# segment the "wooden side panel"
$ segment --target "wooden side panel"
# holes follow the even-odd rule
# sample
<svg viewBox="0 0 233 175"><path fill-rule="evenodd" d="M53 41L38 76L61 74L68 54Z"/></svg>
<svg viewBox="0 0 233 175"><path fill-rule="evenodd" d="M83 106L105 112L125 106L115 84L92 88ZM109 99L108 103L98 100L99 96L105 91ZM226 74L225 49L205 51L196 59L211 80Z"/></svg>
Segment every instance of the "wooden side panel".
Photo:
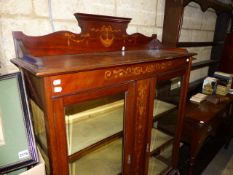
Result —
<svg viewBox="0 0 233 175"><path fill-rule="evenodd" d="M27 92L30 98L36 102L39 107L43 109L44 95L43 97L44 91L43 85L44 87L43 79L41 77L37 77L25 70L24 72L23 70L23 74L27 90Z"/></svg>

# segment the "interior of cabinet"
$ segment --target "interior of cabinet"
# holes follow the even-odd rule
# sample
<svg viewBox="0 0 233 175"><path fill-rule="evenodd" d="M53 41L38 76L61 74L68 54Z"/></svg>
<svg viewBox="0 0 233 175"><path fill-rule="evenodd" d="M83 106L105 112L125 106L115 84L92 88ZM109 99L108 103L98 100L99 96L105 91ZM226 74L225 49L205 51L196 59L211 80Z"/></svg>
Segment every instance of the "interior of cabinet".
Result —
<svg viewBox="0 0 233 175"><path fill-rule="evenodd" d="M76 174L78 169L79 174L85 174L100 173L101 175L116 174L121 174L122 147L123 125L124 98L124 94L118 94L116 95L102 98L81 103L66 107L65 112L67 138L69 158L70 166L69 165L70 174ZM171 163L169 160L172 156L172 145L174 141L174 136L161 130L154 126L151 133L151 148L150 146L151 157L149 161L149 170L148 174L155 175L167 171ZM163 100L155 99L154 102L153 113L154 121L155 123L166 115L170 115L172 111L177 111L177 105ZM43 125L43 121L40 121L39 117L43 115L43 111L31 100L34 117L37 118L36 134L41 142L42 147L47 146L46 139L45 130ZM45 159L46 163L48 163L48 159L46 151L39 146ZM98 127L98 131L94 130ZM94 172L92 171L94 166Z"/></svg>
<svg viewBox="0 0 233 175"><path fill-rule="evenodd" d="M70 164L70 170L71 174L75 174L77 168L81 174L89 174L94 173L92 168L97 166L102 169L105 169L100 171L95 168L95 171L102 174L121 174L121 168L120 163L122 159L121 152L122 145L123 123L124 100L122 99L123 95L113 96L104 98L86 102L66 107L66 127L68 148ZM171 163L169 160L172 156L172 145L174 141L174 137L156 128L152 129L151 145L150 149L151 155L149 171L153 171L152 174L158 174L167 170ZM164 101L156 99L154 101L153 115L155 121L167 114L171 111L177 109L177 105ZM157 173L154 173L155 169Z"/></svg>
<svg viewBox="0 0 233 175"><path fill-rule="evenodd" d="M211 46L212 48L211 53L210 60L206 60L193 63L192 70L202 69L208 67L208 75L212 75L218 68L218 67L222 53L223 46L226 34L229 27L229 21L231 20L232 6L228 4L225 4L219 1L215 0L208 0L204 1L198 0L173 1L166 0L165 9L165 13L163 29L163 36L162 40L164 45L176 47L183 47L187 48L192 47L206 47ZM214 38L212 42L207 41L203 42L204 41L194 42L179 42L179 38L182 26L183 21L184 9L190 2L194 2L200 5L200 7L203 12L210 8L214 9L217 16L216 25L215 27ZM195 89L194 93L200 90L200 86L204 80L202 78L191 83L190 84L190 91Z"/></svg>
<svg viewBox="0 0 233 175"><path fill-rule="evenodd" d="M75 153L80 152L85 149L90 151L94 149L93 145L98 145L105 144L115 139L122 137L123 127L124 103L124 99L120 99L125 96L119 95L119 98L114 97L107 97L95 100L93 100L71 106L65 108L66 114L65 116L66 120L66 127L68 143L68 150L70 156Z"/></svg>
<svg viewBox="0 0 233 175"><path fill-rule="evenodd" d="M123 123L124 108L125 106L124 93L122 93L87 101L65 107L65 113L66 129L68 149L68 157L70 164L69 168L70 170L70 174L75 174L78 168L79 174L93 174L93 167L95 167L95 173L97 172L101 174L120 174L121 172L122 149ZM171 164L172 150L172 145L174 141L174 133L170 132L166 129L164 130L156 126L158 121L169 115L172 113L177 112L177 104L172 101L174 94L171 93L164 96L164 89L172 89L170 84L167 88L167 81L160 82L156 90L158 98L154 98L153 113L154 122L151 133L151 144L150 151L151 157L149 161L149 174L160 174L163 172L167 171ZM32 99L30 102L32 106L34 118L35 119L36 135L40 141L40 149L45 158L46 163L48 164L46 135L44 123L42 116L44 115L42 110L41 110ZM170 82L173 80L167 80Z"/></svg>
<svg viewBox="0 0 233 175"><path fill-rule="evenodd" d="M156 88L154 103L153 114L153 122L151 130L150 158L149 165L149 174L153 174L155 172L154 174L162 174L169 170L169 168L172 162L173 148L174 141L176 133L175 130L170 131L170 127L176 128L175 122L169 124L169 123L160 122L172 117L174 118L173 121L176 120L178 113L178 106L180 94L180 87L182 83L182 79L179 77L173 77L172 79L164 81L159 81ZM178 82L177 86L174 86L174 81ZM174 97L179 98L174 101ZM176 94L172 93L176 90Z"/></svg>

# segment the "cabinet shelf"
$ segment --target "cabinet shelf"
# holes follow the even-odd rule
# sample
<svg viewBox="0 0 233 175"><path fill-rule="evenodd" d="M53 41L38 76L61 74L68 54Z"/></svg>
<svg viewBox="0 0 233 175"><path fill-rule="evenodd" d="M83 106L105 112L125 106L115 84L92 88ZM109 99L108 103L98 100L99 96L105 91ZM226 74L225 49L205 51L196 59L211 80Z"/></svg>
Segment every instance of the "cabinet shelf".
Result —
<svg viewBox="0 0 233 175"><path fill-rule="evenodd" d="M123 128L123 108L124 100L118 100L118 101L103 105L78 113L71 115L66 115L66 124L67 122L66 128L68 143L68 149L69 155L80 152L81 150L90 148L94 145L100 145L100 143L105 143L109 139L111 139L114 135L118 135L122 132Z"/></svg>
<svg viewBox="0 0 233 175"><path fill-rule="evenodd" d="M167 164L160 160L155 157L151 157L149 161L149 166L148 175L153 175L157 174L159 175L164 173L168 170L169 166Z"/></svg>
<svg viewBox="0 0 233 175"><path fill-rule="evenodd" d="M179 47L205 47L210 46L223 45L224 43L224 41L219 41L217 42L178 42L177 45Z"/></svg>
<svg viewBox="0 0 233 175"><path fill-rule="evenodd" d="M95 118L98 116L100 116L106 114L106 112L121 108L122 109L124 104L124 100L119 100L111 102L107 104L101 105L100 104L104 103L105 100L106 102L106 99L101 99L103 100L96 100L96 103L100 103L99 104L97 107L92 107L94 108L89 107L87 107L92 109L88 109L81 111L83 112L76 112L77 108L75 109L71 108L70 111L68 110L69 115L66 115L66 123L69 124L70 124L84 120L91 119L91 118ZM107 101L108 100L111 101L112 99L107 98ZM70 113L74 113L75 114L70 114ZM84 108L83 106L80 108ZM90 104L87 105L90 106Z"/></svg>
<svg viewBox="0 0 233 175"><path fill-rule="evenodd" d="M86 152L93 150L96 145L97 147L122 134L123 130L123 116L122 118L123 112L124 100L119 100L117 101L103 105L87 110L71 115L66 115L67 131L69 159L74 160ZM156 99L154 102L154 111L153 115L157 118L161 116L167 112L176 108L176 105L159 100ZM100 128L100 123L103 123Z"/></svg>
<svg viewBox="0 0 233 175"><path fill-rule="evenodd" d="M119 132L115 134L113 134L113 135L103 139L104 140L100 140L100 141L93 144L77 152L76 152L69 156L69 162L73 162L79 159L88 154L89 154L103 146L104 146L117 139L118 139L122 138L123 134L123 132Z"/></svg>
<svg viewBox="0 0 233 175"><path fill-rule="evenodd" d="M192 64L191 70L195 70L200 68L213 65L219 63L219 60L207 60L198 62Z"/></svg>
<svg viewBox="0 0 233 175"><path fill-rule="evenodd" d="M121 166L122 158L122 139L118 139L96 150L89 154L88 154L74 162L70 164L71 174L77 174L76 170L77 168L78 173L81 174L88 174L103 175L116 174L120 174L122 169L122 164Z"/></svg>
<svg viewBox="0 0 233 175"><path fill-rule="evenodd" d="M167 103L167 102L161 100L155 99L154 102L154 106L153 113L154 119L157 119L166 113L177 108L177 106L171 103Z"/></svg>
<svg viewBox="0 0 233 175"><path fill-rule="evenodd" d="M151 138L151 142L150 151L152 156L153 154L153 156L158 154L164 151L165 151L166 148L173 143L174 139L173 137L163 132L158 129L154 128L152 128ZM169 156L164 156L167 157L171 157Z"/></svg>

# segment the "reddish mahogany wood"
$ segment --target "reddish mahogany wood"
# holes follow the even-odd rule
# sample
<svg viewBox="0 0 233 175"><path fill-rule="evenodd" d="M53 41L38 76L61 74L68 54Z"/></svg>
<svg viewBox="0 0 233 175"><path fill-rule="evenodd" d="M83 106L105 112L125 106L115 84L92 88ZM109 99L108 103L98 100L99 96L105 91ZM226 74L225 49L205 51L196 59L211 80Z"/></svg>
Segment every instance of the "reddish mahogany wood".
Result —
<svg viewBox="0 0 233 175"><path fill-rule="evenodd" d="M13 59L12 62L31 71L38 76L53 75L72 72L80 72L86 70L100 69L104 67L107 68L125 65L138 64L136 63L152 62L156 61L160 62L165 59L168 61L170 59L178 59L184 57L190 56L194 55L183 52L178 52L167 50L135 50L133 51L123 51L113 52L112 51L110 55L109 52L99 53L85 54L67 55L45 56L37 57L37 58L30 56L26 55L21 59ZM179 60L182 61L184 60Z"/></svg>
<svg viewBox="0 0 233 175"><path fill-rule="evenodd" d="M131 19L97 15L90 15L77 13L75 15L82 30L83 31L79 34L72 33L68 31L61 31L46 35L41 37L31 36L27 36L21 32L13 32L13 36L15 43L17 56L22 57L25 53L29 55L37 56L52 55L56 55L73 54L94 52L113 51L117 51L121 50L124 46L125 50L146 49L157 49L161 47L160 43L157 39L157 35L152 35L152 37L148 37L141 34L137 33L130 35L126 34L126 29L128 24Z"/></svg>
<svg viewBox="0 0 233 175"><path fill-rule="evenodd" d="M153 101L155 94L155 82L179 76L183 76L182 91L180 98L178 129L175 136L174 153L172 164L170 168L176 168L178 157L178 152L183 122L186 95L188 87L188 81L191 63L193 55L182 49L167 48L163 47L154 35L147 37L141 34L137 34L127 35L126 29L130 19L97 15L81 14L75 14L76 17L82 30L80 34L76 34L66 31L57 32L43 36L28 36L20 32L13 32L13 36L15 43L17 58L10 60L21 69L25 76L26 83L30 97L41 107L45 114L44 118L46 130L51 173L55 175L68 175L68 160L64 110L66 106L110 95L121 93L125 94L124 130L123 135L124 150L123 159L123 174L126 175L136 174L140 175L147 174L149 158L148 147L150 141L151 125L153 118ZM54 80L61 80L59 85L54 84ZM61 91L54 91L58 86Z"/></svg>

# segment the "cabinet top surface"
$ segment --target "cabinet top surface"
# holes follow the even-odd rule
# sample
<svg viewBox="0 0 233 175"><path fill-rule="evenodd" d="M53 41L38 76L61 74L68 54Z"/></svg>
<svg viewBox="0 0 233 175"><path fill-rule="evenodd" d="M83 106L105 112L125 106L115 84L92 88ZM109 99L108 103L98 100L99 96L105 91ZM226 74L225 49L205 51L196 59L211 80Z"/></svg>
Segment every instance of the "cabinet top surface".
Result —
<svg viewBox="0 0 233 175"><path fill-rule="evenodd" d="M160 61L165 60L180 59L193 56L195 54L191 53L180 52L169 50L134 50L130 51L123 51L111 52L93 53L83 54L67 55L47 56L35 57L26 55L22 58L18 58L12 59L13 63L20 67L28 70L34 74L38 76L45 76L61 74L75 72L85 71L111 67L128 65L144 63Z"/></svg>

